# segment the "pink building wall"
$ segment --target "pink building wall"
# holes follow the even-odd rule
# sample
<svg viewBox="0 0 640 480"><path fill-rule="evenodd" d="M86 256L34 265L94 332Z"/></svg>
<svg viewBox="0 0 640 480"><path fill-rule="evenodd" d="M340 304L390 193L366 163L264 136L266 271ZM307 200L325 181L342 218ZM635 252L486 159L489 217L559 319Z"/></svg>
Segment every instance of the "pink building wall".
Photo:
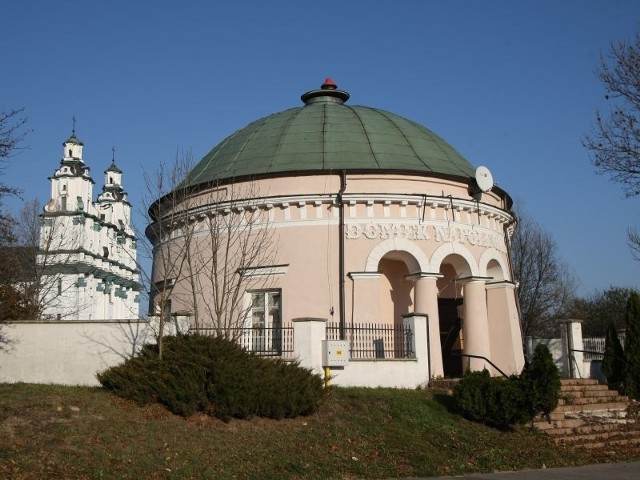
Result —
<svg viewBox="0 0 640 480"><path fill-rule="evenodd" d="M416 312L416 306L428 310L429 320L432 359L428 377L444 376L440 338L439 299L463 299L457 314L462 318L461 332L454 343L466 353L485 355L507 373L518 373L524 364L518 314L508 255L508 233L513 227L513 217L506 209L505 194L493 191L470 197L468 183L417 175L347 174L342 208L335 202L340 186L339 174L272 178L234 186L237 192L243 189L252 193L252 198L236 198L254 206L273 232L277 247L270 263L279 269L262 281L261 288L281 289L281 317L285 325L295 318L316 317L338 322L340 318L339 237L339 207L344 211L344 324L371 322L391 324L400 323L404 313ZM178 281L172 293L172 310L190 310L186 281ZM208 204L205 191L189 199L189 208L196 219L199 212L215 212L221 204ZM416 287L429 276L435 279L435 287ZM489 366L485 361L465 363L475 369ZM178 235L166 244L176 246L183 240ZM247 284L248 291L255 287L255 280ZM156 280L163 275L158 267Z"/></svg>

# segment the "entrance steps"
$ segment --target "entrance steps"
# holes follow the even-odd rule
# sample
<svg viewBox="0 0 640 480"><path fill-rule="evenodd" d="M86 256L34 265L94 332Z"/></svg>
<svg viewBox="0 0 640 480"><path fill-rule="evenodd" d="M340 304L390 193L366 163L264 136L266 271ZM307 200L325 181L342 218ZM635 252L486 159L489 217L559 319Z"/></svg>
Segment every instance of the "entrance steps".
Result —
<svg viewBox="0 0 640 480"><path fill-rule="evenodd" d="M640 454L640 415L638 403L603 385L598 384L597 380L585 379L561 379L561 398L557 407L548 417L541 416L535 419L534 426L552 436L556 443L579 449L602 449L604 453L622 449L630 449Z"/></svg>
<svg viewBox="0 0 640 480"><path fill-rule="evenodd" d="M558 406L548 417L539 415L532 424L539 430L549 434L556 443L578 449L600 449L604 456L610 456L621 450L629 451L640 458L640 403L632 400L592 379L561 379L561 396ZM436 392L450 394L459 379L433 379L428 387Z"/></svg>

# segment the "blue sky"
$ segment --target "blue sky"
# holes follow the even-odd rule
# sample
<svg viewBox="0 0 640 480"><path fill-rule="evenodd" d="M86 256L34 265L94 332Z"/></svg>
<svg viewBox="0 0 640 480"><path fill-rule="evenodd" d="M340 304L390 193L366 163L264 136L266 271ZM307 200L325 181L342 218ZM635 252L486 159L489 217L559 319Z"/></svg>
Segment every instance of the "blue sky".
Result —
<svg viewBox="0 0 640 480"><path fill-rule="evenodd" d="M555 237L561 257L575 269L582 295L614 285L640 287L640 264L631 258L626 243L627 226L640 224L640 198L625 199L619 186L596 174L580 139L591 128L597 107L605 110L604 91L594 74L595 66L612 41L633 39L640 22L640 4L637 0L439 1L386 1L358 0L338 2L272 1L56 1L15 0L4 3L0 44L4 46L0 82L0 108L25 107L29 122L28 146L6 166L4 182L23 189L25 199L38 198L45 202L49 195L48 177L58 164L75 115L77 135L85 143L85 158L99 187L115 146L117 164L124 172L123 181L133 203L140 202L144 171L154 171L159 161L172 161L178 149L191 149L198 159L223 138L261 116L300 105L299 94L318 87L329 76L352 95L350 103L389 110L423 124L443 137L474 165L488 165L497 183L525 206L527 212ZM8 201L7 206L18 209L19 201Z"/></svg>

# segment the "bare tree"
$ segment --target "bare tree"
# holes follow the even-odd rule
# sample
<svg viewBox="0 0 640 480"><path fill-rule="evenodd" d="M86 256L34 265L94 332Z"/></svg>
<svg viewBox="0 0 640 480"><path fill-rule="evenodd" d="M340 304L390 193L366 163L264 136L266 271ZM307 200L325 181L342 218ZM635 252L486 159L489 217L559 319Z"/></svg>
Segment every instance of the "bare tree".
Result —
<svg viewBox="0 0 640 480"><path fill-rule="evenodd" d="M635 260L640 261L640 231L635 227L629 227L627 232L628 238L627 242L632 256Z"/></svg>
<svg viewBox="0 0 640 480"><path fill-rule="evenodd" d="M26 135L24 128L28 119L24 115L24 108L18 108L20 109L0 110L0 158L5 159L13 155L19 148Z"/></svg>
<svg viewBox="0 0 640 480"><path fill-rule="evenodd" d="M12 283L11 273L15 266L12 253L15 245L14 219L2 211L2 198L7 195L17 195L19 190L0 181L0 312L0 316L5 319L18 313L15 308L23 303L20 292ZM8 110L2 109L0 113L0 175L2 175L4 167L3 163L18 150L26 134L24 127L27 121L23 115L24 109L12 109ZM10 341L2 331L2 327L0 323L0 350L8 346Z"/></svg>
<svg viewBox="0 0 640 480"><path fill-rule="evenodd" d="M256 274L258 267L271 266L276 251L267 208L259 208L259 196L255 182L209 184L205 189L189 184L188 173L192 168L191 154L176 156L176 163L170 168L163 164L155 175L147 177L147 185L151 198L158 199L149 205L148 212L151 222L146 232L153 246L153 269L151 281L151 301L154 311L160 318L158 346L161 352L164 324L172 312L185 310L189 313L193 327L210 329L217 335L234 338L238 335L238 327L245 325L248 308L245 292L250 288L263 288L271 277L268 268Z"/></svg>
<svg viewBox="0 0 640 480"><path fill-rule="evenodd" d="M608 113L596 112L596 122L591 132L585 136L583 143L591 152L592 161L598 172L609 175L612 180L621 184L625 196L636 196L640 194L640 31L632 42L616 42L611 44L607 55L601 57L596 73L605 88L605 99L611 104ZM635 228L631 228L628 233L628 241L633 257L640 260L640 236Z"/></svg>
<svg viewBox="0 0 640 480"><path fill-rule="evenodd" d="M575 296L576 280L569 266L560 260L555 242L549 233L544 230L539 224L522 212L518 217L518 226L511 240L511 253L515 279L518 284L518 297L520 306L522 335L542 335L555 333L556 321L564 312L570 301Z"/></svg>
<svg viewBox="0 0 640 480"><path fill-rule="evenodd" d="M206 205L208 210L195 216L195 223L191 229L191 240L188 245L189 275L186 279L198 316L199 325L213 329L216 335L235 339L247 318L249 306L245 294L247 289L262 289L267 287L272 278L268 270L257 273L257 268L272 265L276 254L273 230L270 226L269 211L259 207L259 196L255 183L249 182L242 184L215 185L206 193L199 195L200 203ZM204 294L195 295L196 291Z"/></svg>
<svg viewBox="0 0 640 480"><path fill-rule="evenodd" d="M2 234L3 239L0 249L0 320L17 320L34 319L38 317L37 303L33 301L34 281L34 273L37 249L18 242L20 235L20 224L11 217L6 217L3 222L3 230L11 230Z"/></svg>
<svg viewBox="0 0 640 480"><path fill-rule="evenodd" d="M47 316L47 311L55 310L61 318L81 314L87 305L83 298L67 298L75 288L65 277L66 269L71 267L76 260L76 251L80 244L80 233L74 230L74 226L62 221L62 217L54 215L43 216L43 210L38 200L32 200L25 203L20 211L16 229L20 249L16 252L22 271L21 289L25 292L30 310L30 319L39 319ZM76 230L80 230L80 224Z"/></svg>
<svg viewBox="0 0 640 480"><path fill-rule="evenodd" d="M595 128L584 138L584 145L591 151L593 163L600 173L609 174L614 181L621 183L626 195L633 196L640 194L640 32L633 43L620 42L612 43L607 56L602 56L596 73L606 89L605 97L612 105L607 115L597 112Z"/></svg>
<svg viewBox="0 0 640 480"><path fill-rule="evenodd" d="M0 220L0 321L30 318L31 311L26 292L22 286L25 279L29 276L28 272L24 272L21 260L22 254L22 248L17 244L16 223L12 216L2 216ZM0 345L6 340L0 334Z"/></svg>
<svg viewBox="0 0 640 480"><path fill-rule="evenodd" d="M638 293L636 289L628 287L618 286L612 286L606 289L594 291L592 294L582 298L576 298L571 303L569 310L569 315L573 318L583 319L582 330L584 336L606 336L608 326L612 325L618 330L625 329L626 309L628 300L632 293Z"/></svg>
<svg viewBox="0 0 640 480"><path fill-rule="evenodd" d="M172 292L177 282L182 279L187 268L190 236L189 219L188 198L188 190L182 184L193 166L192 152L188 151L184 153L178 152L172 165L161 162L155 172L144 174L146 193L143 203L144 213L149 222L141 242L143 249L152 262L152 270L150 274L141 269L143 273L143 281L149 287L149 314L159 317L157 340L160 358L163 353L163 342L165 327L172 313ZM182 242L170 242L177 237L183 238Z"/></svg>

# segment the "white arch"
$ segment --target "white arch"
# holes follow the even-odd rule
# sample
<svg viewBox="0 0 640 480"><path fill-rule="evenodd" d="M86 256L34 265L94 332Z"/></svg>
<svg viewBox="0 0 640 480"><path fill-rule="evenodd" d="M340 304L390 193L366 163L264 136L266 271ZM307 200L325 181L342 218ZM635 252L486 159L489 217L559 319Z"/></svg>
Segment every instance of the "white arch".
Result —
<svg viewBox="0 0 640 480"><path fill-rule="evenodd" d="M471 276L480 276L478 266L471 252L465 247L457 243L448 243L441 246L432 254L430 266L428 271L433 272L439 272L441 264L446 257L455 253L465 259L471 271Z"/></svg>
<svg viewBox="0 0 640 480"><path fill-rule="evenodd" d="M508 266L508 262L502 253L495 249L487 249L481 256L478 262L480 271L480 276L486 277L491 276L487 270L487 266L491 260L495 260L499 264L502 271L502 278L495 278L495 280L504 280L509 279L510 275L510 271Z"/></svg>
<svg viewBox="0 0 640 480"><path fill-rule="evenodd" d="M394 251L401 251L406 252L413 257L413 262L407 265L410 273L415 273L424 271L428 271L427 269L429 262L424 252L414 243L409 240L402 238L391 238L380 243L372 249L366 261L365 272L377 272L380 260L388 253Z"/></svg>

